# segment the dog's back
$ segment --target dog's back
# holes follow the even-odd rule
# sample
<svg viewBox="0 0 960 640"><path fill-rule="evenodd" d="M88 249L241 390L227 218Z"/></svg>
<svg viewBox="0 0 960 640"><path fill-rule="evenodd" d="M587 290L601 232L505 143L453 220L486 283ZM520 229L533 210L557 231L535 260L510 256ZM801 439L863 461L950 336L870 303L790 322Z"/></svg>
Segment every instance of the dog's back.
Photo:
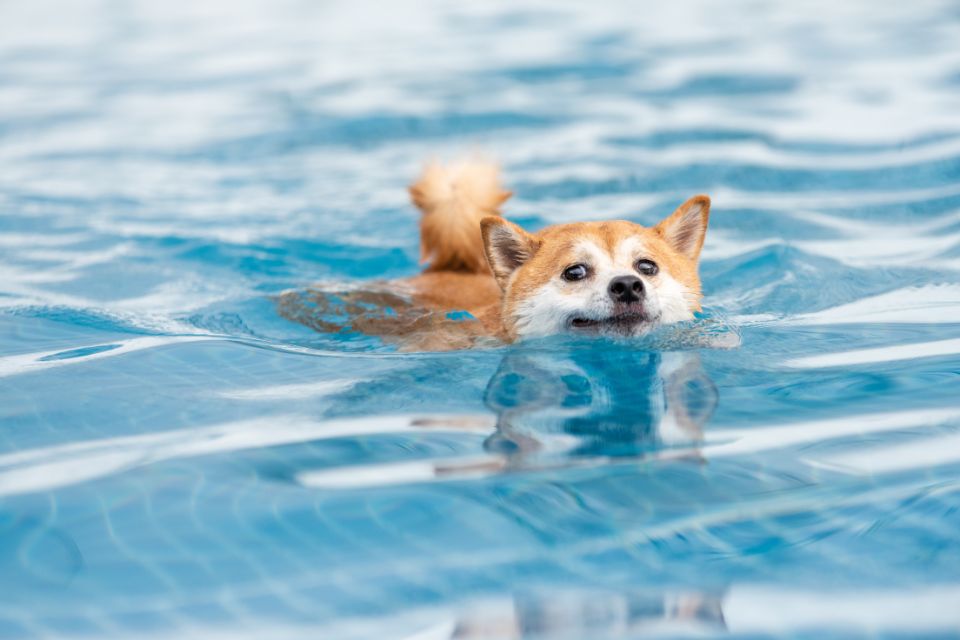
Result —
<svg viewBox="0 0 960 640"><path fill-rule="evenodd" d="M334 283L318 285L304 291L287 291L278 298L279 311L284 317L327 333L353 332L378 336L404 350L446 350L467 348L486 337L499 335L500 288L492 276L484 250L480 221L485 217L500 215L499 208L512 194L500 187L498 166L490 163L474 160L446 166L430 163L419 178L409 189L412 200L421 212L421 259L427 265L422 273L407 279L371 282L359 290Z"/></svg>

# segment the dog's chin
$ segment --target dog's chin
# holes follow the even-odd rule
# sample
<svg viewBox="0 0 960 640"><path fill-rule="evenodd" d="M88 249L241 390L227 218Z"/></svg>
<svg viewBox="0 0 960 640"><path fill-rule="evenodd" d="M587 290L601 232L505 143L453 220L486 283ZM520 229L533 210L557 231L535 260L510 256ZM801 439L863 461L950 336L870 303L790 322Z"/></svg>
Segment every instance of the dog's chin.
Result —
<svg viewBox="0 0 960 640"><path fill-rule="evenodd" d="M575 334L623 336L641 336L650 331L656 324L657 319L642 311L628 311L601 318L575 315L571 316L567 322L568 332Z"/></svg>

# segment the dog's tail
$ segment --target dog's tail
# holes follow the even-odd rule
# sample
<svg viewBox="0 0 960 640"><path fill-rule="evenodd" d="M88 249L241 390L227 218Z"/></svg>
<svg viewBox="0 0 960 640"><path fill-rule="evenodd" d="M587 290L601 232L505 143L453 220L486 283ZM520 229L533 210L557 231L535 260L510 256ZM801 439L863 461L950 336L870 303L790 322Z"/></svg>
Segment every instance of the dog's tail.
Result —
<svg viewBox="0 0 960 640"><path fill-rule="evenodd" d="M457 271L477 273L489 273L489 267L484 253L480 222L485 216L500 215L499 208L513 193L502 188L499 182L499 169L497 165L479 160L472 160L446 166L434 163L427 165L418 181L409 187L409 191L413 202L423 213L420 225L421 237L421 260L430 263L426 271Z"/></svg>

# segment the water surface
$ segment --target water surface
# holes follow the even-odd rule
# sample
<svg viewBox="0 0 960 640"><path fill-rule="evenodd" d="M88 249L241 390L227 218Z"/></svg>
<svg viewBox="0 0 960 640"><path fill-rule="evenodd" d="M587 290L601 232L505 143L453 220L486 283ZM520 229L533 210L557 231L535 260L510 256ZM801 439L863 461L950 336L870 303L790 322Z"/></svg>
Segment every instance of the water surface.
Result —
<svg viewBox="0 0 960 640"><path fill-rule="evenodd" d="M951 3L800 3L558 4L554 2L244 3L40 2L4 4L0 21L0 637L602 638L647 636L952 636L960 625L960 14ZM514 197L506 213L529 228L566 221L620 217L651 225L695 192L711 194L715 204L701 270L708 301L704 320L684 331L736 336L737 348L702 348L677 336L632 344L562 340L441 354L403 354L362 335L320 333L279 316L273 297L317 282L407 276L417 271L416 217L403 189L427 157L453 158L477 150L500 159Z"/></svg>

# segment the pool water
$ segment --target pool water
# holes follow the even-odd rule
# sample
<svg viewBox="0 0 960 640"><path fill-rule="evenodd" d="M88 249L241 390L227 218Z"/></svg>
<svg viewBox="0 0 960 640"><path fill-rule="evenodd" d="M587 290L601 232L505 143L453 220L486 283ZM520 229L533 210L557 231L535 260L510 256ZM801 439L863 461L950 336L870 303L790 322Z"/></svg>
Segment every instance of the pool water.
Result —
<svg viewBox="0 0 960 640"><path fill-rule="evenodd" d="M2 5L0 24L0 637L446 638L794 637L952 637L960 634L960 14L949 2L668 3L442 2L385 3L280 1L182 3L36 0ZM364 335L320 332L280 316L276 296L315 285L407 276L418 270L416 217L404 190L426 158L457 158L478 151L499 159L515 196L505 211L530 229L557 222L618 217L651 225L692 194L709 193L715 202L701 269L707 299L703 318L635 343L555 339L457 352L405 354Z"/></svg>

